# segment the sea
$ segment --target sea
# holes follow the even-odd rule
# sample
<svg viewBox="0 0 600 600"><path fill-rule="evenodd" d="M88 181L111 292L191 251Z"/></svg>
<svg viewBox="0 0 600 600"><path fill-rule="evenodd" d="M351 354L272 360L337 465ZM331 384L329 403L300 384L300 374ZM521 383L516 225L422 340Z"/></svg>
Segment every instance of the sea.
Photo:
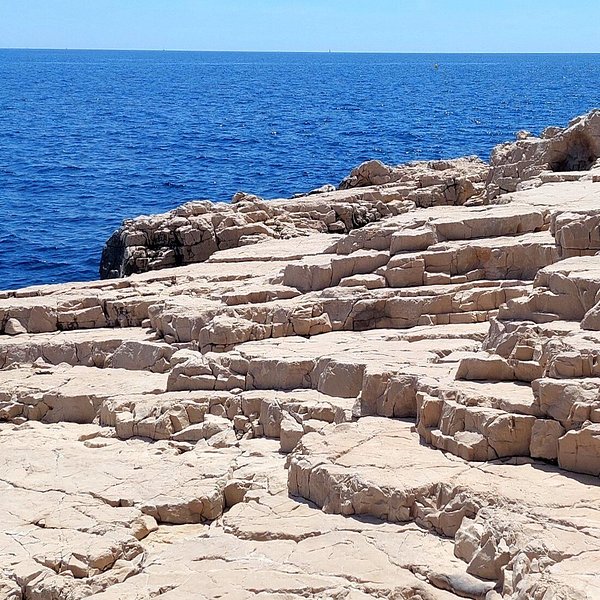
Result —
<svg viewBox="0 0 600 600"><path fill-rule="evenodd" d="M503 55L227 53L211 52L35 50L0 50L0 290L35 284L96 279L103 243L125 218L167 211L193 198L228 202L240 189L270 199L307 191L327 183L337 184L355 166L369 158L395 164L407 161L477 155L487 160L494 145L512 139L518 130L540 131L548 125L566 125L570 119L600 105L600 55Z"/></svg>

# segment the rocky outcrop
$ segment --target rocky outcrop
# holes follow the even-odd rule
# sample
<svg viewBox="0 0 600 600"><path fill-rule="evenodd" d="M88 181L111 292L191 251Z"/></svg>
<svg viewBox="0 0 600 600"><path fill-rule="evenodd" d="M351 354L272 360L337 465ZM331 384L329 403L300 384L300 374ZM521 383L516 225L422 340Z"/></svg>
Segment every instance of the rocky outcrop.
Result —
<svg viewBox="0 0 600 600"><path fill-rule="evenodd" d="M599 174L591 172L600 159L600 111L594 111L572 121L566 128L548 127L539 139L528 132L519 132L516 142L500 145L493 150L489 165L475 157L388 166L378 161L368 161L355 168L341 183L338 190L329 185L291 199L267 201L247 193L237 193L230 203L190 202L166 214L127 220L107 241L101 258L100 278L111 278L204 261L217 251L253 244L269 239L287 239L316 233L346 233L390 216L401 214L412 208L494 202L500 195L549 183L597 179Z"/></svg>
<svg viewBox="0 0 600 600"><path fill-rule="evenodd" d="M116 233L104 254L107 276L148 270L126 278L7 291L0 294L0 598L19 600L257 598L546 600L551 598L600 599L600 300L599 235L600 168L526 176L518 169L515 191L498 194L496 172L473 158L392 167L370 162L360 166L335 191L327 188L301 198L269 202L239 194L232 205L191 203L166 215L134 219ZM549 147L577 131L596 141L594 112L561 131L546 132L543 143L524 136L503 155L526 164L515 148L543 147L530 160L546 160ZM591 166L569 158L570 168Z"/></svg>
<svg viewBox="0 0 600 600"><path fill-rule="evenodd" d="M487 166L477 159L459 159L454 161L423 163L392 169L390 176L379 176L377 172L389 169L380 163L367 163L358 169L359 176L351 175L337 192L327 187L293 199L266 201L249 194L237 193L230 203L190 202L166 214L126 221L108 240L102 255L100 273L101 278L120 277L152 270L204 261L217 251L252 244L269 239L287 239L317 233L345 233L386 217L403 213L415 206L449 205L462 204L482 190L482 184L488 172Z"/></svg>
<svg viewBox="0 0 600 600"><path fill-rule="evenodd" d="M500 145L493 151L490 162L490 171L486 185L486 196L491 199L501 194L556 181L573 180L598 176L588 174L592 167L597 166L600 155L600 109L577 118L570 122L566 128L550 127L546 128L539 139L528 132L519 132L516 142Z"/></svg>

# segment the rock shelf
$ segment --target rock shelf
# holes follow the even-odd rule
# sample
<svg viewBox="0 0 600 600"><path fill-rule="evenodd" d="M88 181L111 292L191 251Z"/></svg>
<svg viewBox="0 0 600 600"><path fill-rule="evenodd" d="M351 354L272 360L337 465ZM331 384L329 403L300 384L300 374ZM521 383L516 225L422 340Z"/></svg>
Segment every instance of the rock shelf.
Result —
<svg viewBox="0 0 600 600"><path fill-rule="evenodd" d="M326 186L305 196L269 201L239 193L230 203L191 202L167 214L128 220L107 242L101 265L102 281L0 291L0 598L10 600L110 600L246 598L358 600L367 599L593 600L600 597L600 130L599 111L577 118L566 129L548 128L539 139L521 131L516 142L496 148L489 165L473 157L389 167L373 160L358 167L335 189Z"/></svg>

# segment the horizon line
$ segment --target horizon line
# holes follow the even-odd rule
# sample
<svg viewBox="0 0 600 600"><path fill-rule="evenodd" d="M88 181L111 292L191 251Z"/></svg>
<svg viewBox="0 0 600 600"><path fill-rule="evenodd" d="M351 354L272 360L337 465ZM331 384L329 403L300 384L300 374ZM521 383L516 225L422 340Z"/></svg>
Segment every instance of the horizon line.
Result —
<svg viewBox="0 0 600 600"><path fill-rule="evenodd" d="M379 54L383 55L390 54L417 55L588 55L592 56L600 55L600 51L596 52L558 51L549 52L539 51L517 52L495 51L419 51L381 50L377 51L365 50L246 50L216 50L194 49L150 48L106 48L54 47L34 47L24 46L22 47L0 47L0 50L59 51L87 51L92 52L96 51L113 52L161 52L184 53L224 53L263 54Z"/></svg>

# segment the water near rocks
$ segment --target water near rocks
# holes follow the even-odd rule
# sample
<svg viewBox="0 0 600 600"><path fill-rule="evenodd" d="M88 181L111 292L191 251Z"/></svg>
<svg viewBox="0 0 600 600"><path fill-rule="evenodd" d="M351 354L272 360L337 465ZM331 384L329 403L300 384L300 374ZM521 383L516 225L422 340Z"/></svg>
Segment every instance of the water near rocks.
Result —
<svg viewBox="0 0 600 600"><path fill-rule="evenodd" d="M340 180L357 164L373 157L394 164L409 160L477 154L486 159L493 145L511 138L518 128L537 132L550 123L564 125L572 117L600 104L600 92L592 83L600 79L600 58L596 55L425 55L202 53L1 50L0 59L0 203L4 211L0 223L0 288L96 277L103 243L123 218L169 210L189 199L227 200L240 188L272 199Z"/></svg>
<svg viewBox="0 0 600 600"><path fill-rule="evenodd" d="M599 600L600 594L600 110L573 120L568 128L546 130L542 138L524 135L495 149L489 165L475 158L425 162L393 167L372 160L353 170L338 190L293 199L266 201L241 193L231 204L189 203L169 213L130 220L113 235L104 258L105 276L133 273L130 277L0 292L0 599L17 600L56 598L103 600L283 599L362 600L381 598L435 600Z"/></svg>

